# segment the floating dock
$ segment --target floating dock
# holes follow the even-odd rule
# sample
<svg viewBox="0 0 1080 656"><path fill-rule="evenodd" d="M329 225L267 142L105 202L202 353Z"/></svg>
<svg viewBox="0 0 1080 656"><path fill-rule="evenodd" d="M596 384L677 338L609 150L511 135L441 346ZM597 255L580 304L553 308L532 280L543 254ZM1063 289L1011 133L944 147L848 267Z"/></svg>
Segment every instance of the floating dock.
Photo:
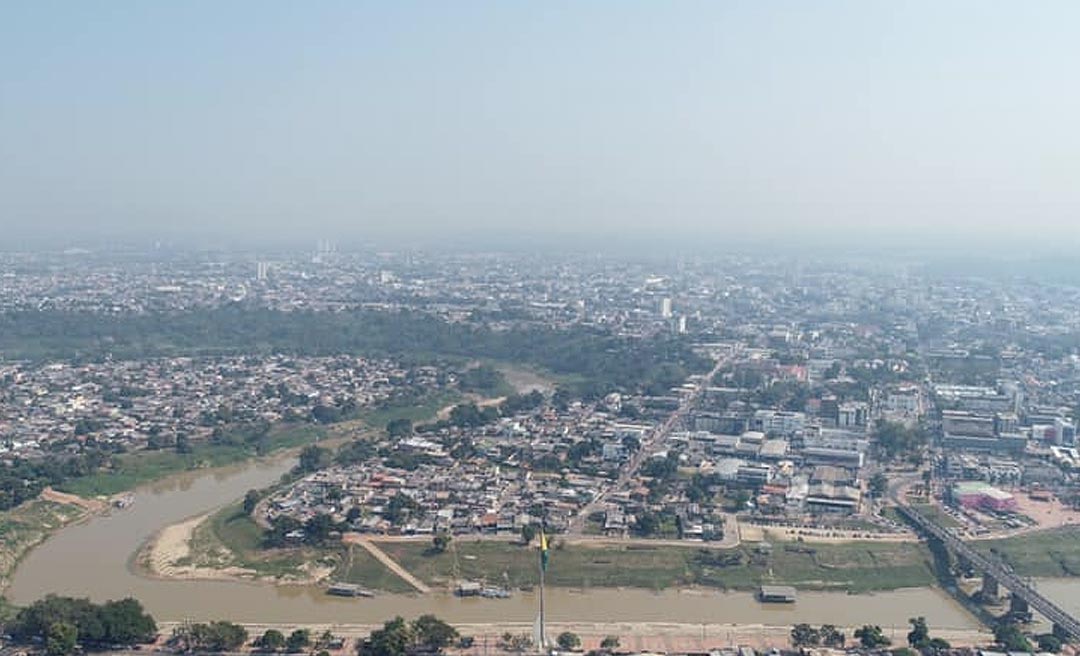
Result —
<svg viewBox="0 0 1080 656"><path fill-rule="evenodd" d="M766 603L795 603L797 594L795 588L790 586L768 585L763 585L759 588L758 597L759 601Z"/></svg>
<svg viewBox="0 0 1080 656"><path fill-rule="evenodd" d="M336 596L347 597L366 597L368 598L376 596L374 592L355 584L345 583L334 583L327 589L327 594Z"/></svg>

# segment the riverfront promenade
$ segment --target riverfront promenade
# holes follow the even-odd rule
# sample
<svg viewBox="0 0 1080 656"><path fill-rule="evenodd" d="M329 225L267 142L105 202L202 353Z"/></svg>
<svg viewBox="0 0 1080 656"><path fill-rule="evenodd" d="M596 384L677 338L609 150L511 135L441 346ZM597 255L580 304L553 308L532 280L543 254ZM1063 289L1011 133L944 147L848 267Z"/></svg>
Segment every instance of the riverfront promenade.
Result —
<svg viewBox="0 0 1080 656"><path fill-rule="evenodd" d="M567 630L581 637L583 651L595 650L606 636L617 636L620 641L619 652L698 653L731 646L747 646L760 650L775 648L790 648L790 625L736 624L702 624L667 622L615 622L611 623L549 622L547 632L553 637ZM449 653L475 655L502 653L497 644L505 633L532 635L533 623L488 623L482 624L452 623L461 635L474 638L473 647L466 650L450 649ZM328 630L347 641L340 653L353 655L356 642L366 637L372 630L381 628L382 624L269 624L243 623L252 640L268 629L277 629L286 634L297 628L308 628L314 636ZM954 647L979 647L993 643L993 633L983 629L934 629L933 636L947 639ZM905 626L881 627L896 647L906 645L906 634L911 627ZM178 623L160 623L159 628L164 641ZM851 644L857 643L852 634L858 627L841 627Z"/></svg>

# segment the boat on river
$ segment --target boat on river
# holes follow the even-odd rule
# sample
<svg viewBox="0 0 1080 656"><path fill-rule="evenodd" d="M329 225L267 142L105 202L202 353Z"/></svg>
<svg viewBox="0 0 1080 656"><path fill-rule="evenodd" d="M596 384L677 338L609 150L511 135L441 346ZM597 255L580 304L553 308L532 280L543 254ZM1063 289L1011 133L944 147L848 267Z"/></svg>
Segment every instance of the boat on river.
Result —
<svg viewBox="0 0 1080 656"><path fill-rule="evenodd" d="M335 596L348 597L361 597L370 598L375 596L374 592L355 584L338 582L331 584L327 590L327 594Z"/></svg>

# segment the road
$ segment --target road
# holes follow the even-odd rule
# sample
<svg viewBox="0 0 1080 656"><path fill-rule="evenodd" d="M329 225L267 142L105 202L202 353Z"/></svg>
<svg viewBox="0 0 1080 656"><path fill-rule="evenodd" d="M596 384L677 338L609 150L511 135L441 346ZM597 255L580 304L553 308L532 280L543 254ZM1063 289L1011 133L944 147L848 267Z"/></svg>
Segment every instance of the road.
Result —
<svg viewBox="0 0 1080 656"><path fill-rule="evenodd" d="M644 461L657 445L662 444L690 410L694 408L706 388L712 379L727 362L726 358L717 361L713 369L704 377L703 382L696 384L693 390L681 401L679 405L662 424L651 432L642 443L640 447L623 467L617 480L603 487L594 499L584 507L571 521L567 535L582 535L587 520L590 515L603 509L607 500L614 491L628 490L636 478L638 472Z"/></svg>

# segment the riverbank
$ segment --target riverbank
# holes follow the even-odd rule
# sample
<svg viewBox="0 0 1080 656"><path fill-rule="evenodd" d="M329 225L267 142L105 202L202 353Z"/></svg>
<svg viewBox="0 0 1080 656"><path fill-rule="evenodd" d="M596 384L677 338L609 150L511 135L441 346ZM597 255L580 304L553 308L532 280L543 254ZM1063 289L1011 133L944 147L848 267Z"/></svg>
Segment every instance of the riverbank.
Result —
<svg viewBox="0 0 1080 656"><path fill-rule="evenodd" d="M679 587L750 591L764 583L787 584L806 590L837 590L858 593L934 585L930 552L918 542L849 541L840 543L810 544L792 541L773 544L748 544L727 548L704 544L586 539L571 541L555 538L547 580L549 586L575 588L605 587L659 590ZM535 544L528 548L513 540L457 536L448 551L438 553L427 539L365 537L384 555L383 563L355 545L337 545L323 549L302 548L265 550L261 544L261 531L236 503L208 516L189 520L160 532L144 548L140 561L151 575L167 578L253 578L285 584L297 584L296 571L314 559L326 563L311 582L343 581L386 592L406 593L418 588L390 570L403 571L426 587L448 591L460 580L477 580L512 588L528 588L538 584ZM386 567L388 558L396 567Z"/></svg>
<svg viewBox="0 0 1080 656"><path fill-rule="evenodd" d="M327 581L342 562L337 554L311 549L259 550L259 530L237 504L231 504L219 510L192 517L166 527L154 534L138 551L133 562L139 574L160 579L216 581L257 581L282 585L315 585ZM223 534L228 541L228 547L221 539Z"/></svg>
<svg viewBox="0 0 1080 656"><path fill-rule="evenodd" d="M119 456L113 468L65 482L61 487L64 492L84 497L109 496L132 490L141 485L160 480L177 473L199 469L211 469L236 464L252 458L275 455L326 438L330 430L311 424L285 424L271 429L259 445L203 442L194 443L189 452L179 452L175 449L145 450ZM332 426L332 432L338 434L356 427L343 424Z"/></svg>
<svg viewBox="0 0 1080 656"><path fill-rule="evenodd" d="M14 508L0 513L0 594L4 591L10 582L10 577L24 556L32 549L46 540L53 531L89 517L89 512L85 506L38 498Z"/></svg>

